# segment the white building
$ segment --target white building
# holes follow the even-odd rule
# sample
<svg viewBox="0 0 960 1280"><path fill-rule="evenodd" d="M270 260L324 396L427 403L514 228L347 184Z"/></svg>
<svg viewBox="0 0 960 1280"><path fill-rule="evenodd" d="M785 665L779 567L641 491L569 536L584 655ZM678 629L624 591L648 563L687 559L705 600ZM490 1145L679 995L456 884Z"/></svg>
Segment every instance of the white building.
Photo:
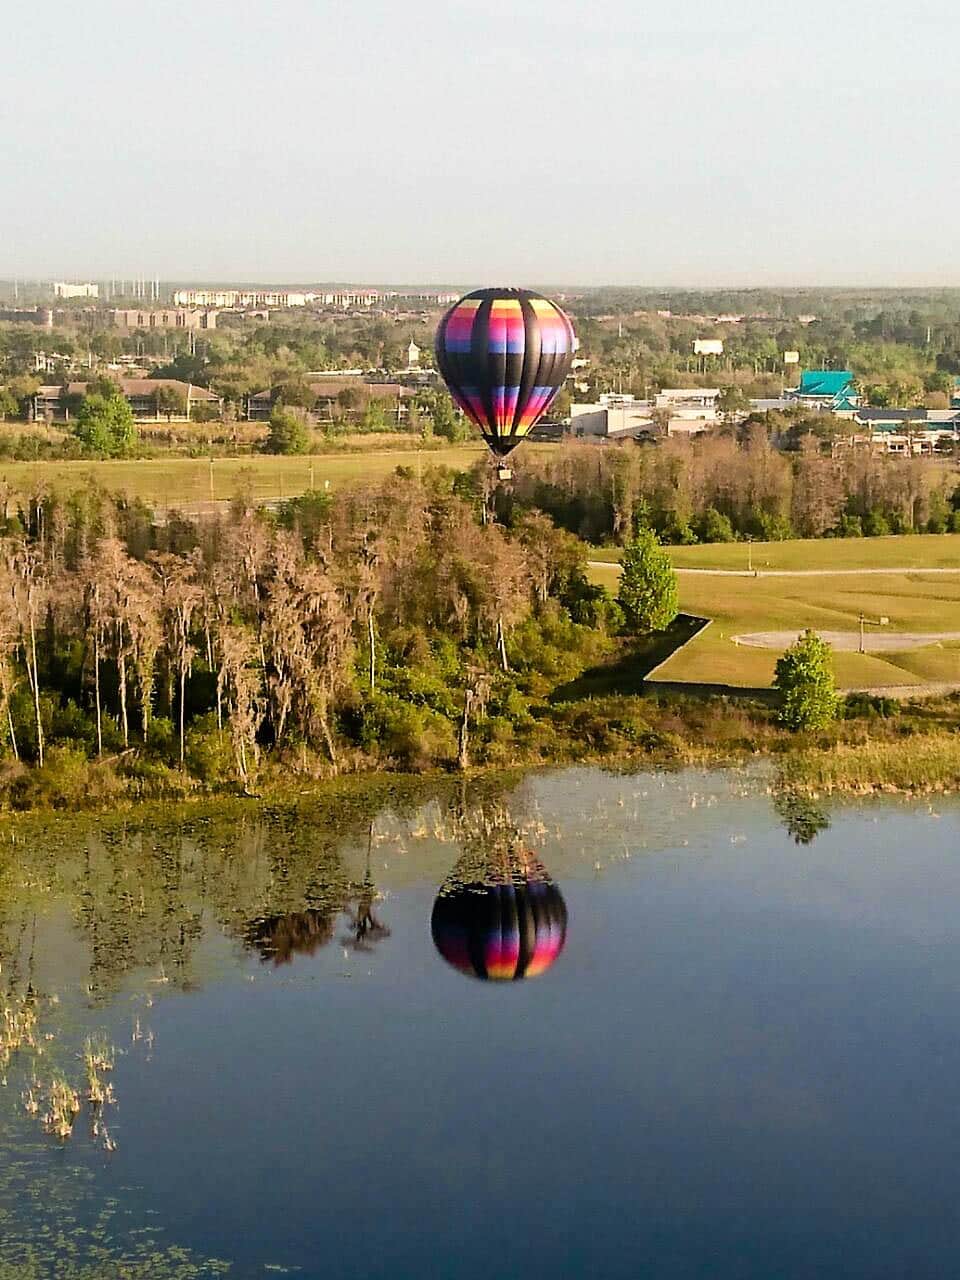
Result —
<svg viewBox="0 0 960 1280"><path fill-rule="evenodd" d="M53 283L53 290L55 298L62 299L87 298L95 299L99 297L99 286L95 283L90 282L80 283L74 283L59 281Z"/></svg>
<svg viewBox="0 0 960 1280"><path fill-rule="evenodd" d="M571 405L571 428L575 436L611 439L626 438L644 432L652 432L656 429L650 402L635 399L632 395L602 394L596 403L576 403Z"/></svg>
<svg viewBox="0 0 960 1280"><path fill-rule="evenodd" d="M381 298L379 291L371 289L342 289L313 295L317 305L341 309L349 309L372 306L378 303Z"/></svg>
<svg viewBox="0 0 960 1280"><path fill-rule="evenodd" d="M654 408L668 411L672 419L683 420L695 420L707 422L715 422L719 416L718 404L721 390L717 388L664 388L655 396Z"/></svg>
<svg viewBox="0 0 960 1280"><path fill-rule="evenodd" d="M233 309L302 307L318 298L317 294L287 290L276 290L182 289L174 292L174 305L178 307L204 307Z"/></svg>

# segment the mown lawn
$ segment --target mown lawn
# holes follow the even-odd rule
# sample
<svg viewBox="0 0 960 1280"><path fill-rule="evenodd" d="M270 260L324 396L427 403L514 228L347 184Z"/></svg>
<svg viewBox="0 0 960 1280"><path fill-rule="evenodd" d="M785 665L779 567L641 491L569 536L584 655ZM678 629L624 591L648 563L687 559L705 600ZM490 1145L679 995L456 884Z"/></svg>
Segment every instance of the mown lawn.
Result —
<svg viewBox="0 0 960 1280"><path fill-rule="evenodd" d="M772 681L777 651L735 645L734 635L809 627L857 633L859 612L871 617L886 615L891 619L886 632L935 632L960 631L960 576L925 577L921 575L892 573L860 578L844 575L803 578L733 578L687 575L679 577L680 604L683 611L713 619L713 624L656 670L657 680L766 688ZM839 685L844 688L921 684L927 681L960 682L960 644L947 642L905 652L876 654L834 653L834 665ZM618 570L613 566L592 569L591 575L615 592Z"/></svg>
<svg viewBox="0 0 960 1280"><path fill-rule="evenodd" d="M749 562L758 570L830 570L864 568L960 568L960 534L906 535L877 538L802 540L766 543L705 544L668 548L673 564L679 568L730 569L747 571ZM590 559L617 562L621 553L621 548L590 549Z"/></svg>
<svg viewBox="0 0 960 1280"><path fill-rule="evenodd" d="M196 459L177 457L144 460L45 462L0 462L0 480L19 495L30 495L43 486L71 492L91 480L113 492L121 491L159 507L228 500L247 485L255 498L262 500L294 496L312 487L337 486L359 481L380 480L401 466L416 468L442 465L460 469L469 467L486 452L481 446L470 444L433 450L368 450L363 452L290 457L259 455L237 458Z"/></svg>

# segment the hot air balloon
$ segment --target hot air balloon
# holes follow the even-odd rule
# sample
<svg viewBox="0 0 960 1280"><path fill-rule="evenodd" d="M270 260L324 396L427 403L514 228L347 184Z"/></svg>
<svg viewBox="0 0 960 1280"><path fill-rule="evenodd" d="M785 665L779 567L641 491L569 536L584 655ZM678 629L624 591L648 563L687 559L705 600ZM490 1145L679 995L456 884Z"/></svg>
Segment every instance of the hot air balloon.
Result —
<svg viewBox="0 0 960 1280"><path fill-rule="evenodd" d="M540 862L527 853L509 874L497 874L483 880L465 881L455 872L442 888L434 904L431 927L434 944L445 960L461 972L484 980L513 981L537 976L551 967L564 947L568 917L563 897Z"/></svg>
<svg viewBox="0 0 960 1280"><path fill-rule="evenodd" d="M454 400L477 427L498 461L506 457L524 438L549 407L570 371L576 341L571 321L555 303L531 290L515 288L480 289L461 298L442 318L436 334L436 362Z"/></svg>

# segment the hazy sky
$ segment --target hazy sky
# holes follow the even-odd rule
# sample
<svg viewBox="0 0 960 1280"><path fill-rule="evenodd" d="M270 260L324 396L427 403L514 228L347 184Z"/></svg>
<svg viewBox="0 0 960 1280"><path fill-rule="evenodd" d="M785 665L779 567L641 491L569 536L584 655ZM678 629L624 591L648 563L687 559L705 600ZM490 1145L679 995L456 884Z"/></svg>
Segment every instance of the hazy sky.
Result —
<svg viewBox="0 0 960 1280"><path fill-rule="evenodd" d="M168 278L486 283L960 283L960 173L954 147L960 92L955 71L960 15L948 0L805 0L587 0L165 0L144 6L101 0L2 0L4 44L0 121L0 275L94 277L142 272Z"/></svg>

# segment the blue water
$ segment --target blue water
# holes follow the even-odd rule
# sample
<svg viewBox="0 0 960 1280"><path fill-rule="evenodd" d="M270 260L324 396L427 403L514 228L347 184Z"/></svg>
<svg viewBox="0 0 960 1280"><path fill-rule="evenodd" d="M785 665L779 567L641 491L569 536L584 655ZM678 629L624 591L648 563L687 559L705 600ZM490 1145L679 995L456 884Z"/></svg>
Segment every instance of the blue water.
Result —
<svg viewBox="0 0 960 1280"><path fill-rule="evenodd" d="M234 1276L260 1276L282 1267L308 1277L650 1277L764 1280L798 1277L946 1277L960 1269L960 1222L954 1205L960 1125L960 807L890 804L840 808L812 844L798 846L784 829L763 787L726 775L622 778L580 770L524 783L519 806L541 824L540 856L561 890L569 913L566 946L549 972L524 982L481 982L450 967L438 956L429 931L439 865L457 859L457 845L408 836L419 821L383 817L383 831L407 833L402 855L387 837L374 853L379 918L390 930L368 951L353 949L345 914L327 944L275 967L204 918L202 979L178 986L130 972L117 993L84 1014L125 1043L134 1012L153 1035L116 1061L116 1152L105 1154L81 1136L39 1158L87 1169L97 1198L117 1197L131 1221L155 1223L178 1246L232 1261ZM360 841L343 859L363 859Z"/></svg>

